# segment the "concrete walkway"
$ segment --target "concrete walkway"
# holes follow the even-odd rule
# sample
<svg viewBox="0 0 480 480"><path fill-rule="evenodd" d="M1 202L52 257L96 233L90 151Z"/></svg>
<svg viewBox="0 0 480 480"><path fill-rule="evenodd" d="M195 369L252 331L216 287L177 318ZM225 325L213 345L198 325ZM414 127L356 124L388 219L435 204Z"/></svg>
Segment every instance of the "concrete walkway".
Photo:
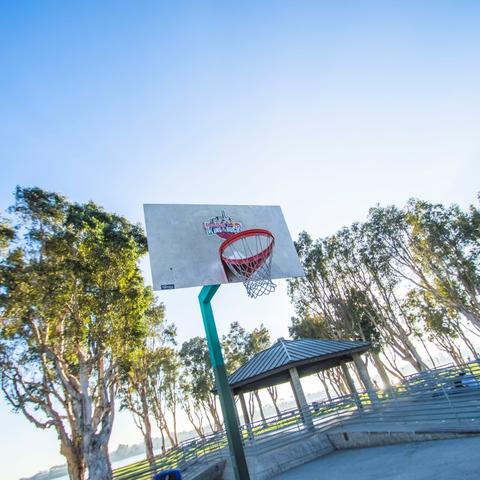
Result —
<svg viewBox="0 0 480 480"><path fill-rule="evenodd" d="M411 480L480 480L480 436L455 439L394 445L389 446L338 451L327 456L293 469L275 477L275 480Z"/></svg>

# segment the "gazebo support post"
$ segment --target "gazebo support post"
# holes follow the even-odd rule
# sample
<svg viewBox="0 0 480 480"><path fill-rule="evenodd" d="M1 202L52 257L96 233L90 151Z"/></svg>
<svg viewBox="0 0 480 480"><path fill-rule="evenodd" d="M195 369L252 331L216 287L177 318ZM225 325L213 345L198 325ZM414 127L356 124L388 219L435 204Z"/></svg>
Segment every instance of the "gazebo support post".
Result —
<svg viewBox="0 0 480 480"><path fill-rule="evenodd" d="M310 430L314 430L314 426L310 410L301 384L299 375L296 367L289 368L290 377L290 381L296 402L301 414L302 420L305 426Z"/></svg>
<svg viewBox="0 0 480 480"><path fill-rule="evenodd" d="M353 396L358 409L360 410L363 408L354 383L347 365L346 366L346 362L342 362L341 364L341 368L344 375L350 391Z"/></svg>
<svg viewBox="0 0 480 480"><path fill-rule="evenodd" d="M241 430L241 425L240 417L238 409L237 400L236 401L235 396L232 391L232 395L235 412L237 422L241 436L242 436Z"/></svg>
<svg viewBox="0 0 480 480"><path fill-rule="evenodd" d="M379 401L369 374L365 364L358 353L356 354L352 354L352 358L354 362L360 377L365 388L372 403L373 404L378 404Z"/></svg>
<svg viewBox="0 0 480 480"><path fill-rule="evenodd" d="M254 436L248 411L243 393L239 393L238 395L240 402L242 410L242 412L245 424L247 429L248 435L249 440L253 442L254 442Z"/></svg>
<svg viewBox="0 0 480 480"><path fill-rule="evenodd" d="M236 411L230 387L228 381L224 362L211 304L211 300L218 289L220 285L211 285L203 287L199 295L199 300L209 351L212 367L215 375L216 387L219 395L229 447L234 475L236 480L250 480L248 469L236 415Z"/></svg>

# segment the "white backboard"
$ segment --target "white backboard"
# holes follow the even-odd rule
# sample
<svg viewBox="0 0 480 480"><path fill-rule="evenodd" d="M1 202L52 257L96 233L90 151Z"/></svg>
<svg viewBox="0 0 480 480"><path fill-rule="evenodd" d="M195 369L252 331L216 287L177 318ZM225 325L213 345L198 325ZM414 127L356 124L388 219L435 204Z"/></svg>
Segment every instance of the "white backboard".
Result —
<svg viewBox="0 0 480 480"><path fill-rule="evenodd" d="M226 273L219 254L219 247L229 234L256 228L266 229L272 233L275 239L271 271L273 279L305 276L280 207L276 206L203 205L161 204L145 204L144 209L148 243L154 290L161 290L230 283L239 281Z"/></svg>

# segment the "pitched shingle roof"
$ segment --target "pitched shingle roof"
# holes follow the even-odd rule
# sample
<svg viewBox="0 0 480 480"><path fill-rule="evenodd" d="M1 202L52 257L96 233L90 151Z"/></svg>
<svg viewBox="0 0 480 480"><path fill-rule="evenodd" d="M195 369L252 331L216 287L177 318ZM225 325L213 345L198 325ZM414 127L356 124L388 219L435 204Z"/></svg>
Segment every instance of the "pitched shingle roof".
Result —
<svg viewBox="0 0 480 480"><path fill-rule="evenodd" d="M370 348L370 342L323 339L309 339L287 340L280 338L271 347L258 353L231 375L229 377L229 383L232 388L244 386L250 383L256 383L260 380L270 376L279 376L278 374L294 366L298 368L301 376L303 366L305 374L314 370L321 370L322 366L332 366L342 361L351 361L351 353L362 353Z"/></svg>

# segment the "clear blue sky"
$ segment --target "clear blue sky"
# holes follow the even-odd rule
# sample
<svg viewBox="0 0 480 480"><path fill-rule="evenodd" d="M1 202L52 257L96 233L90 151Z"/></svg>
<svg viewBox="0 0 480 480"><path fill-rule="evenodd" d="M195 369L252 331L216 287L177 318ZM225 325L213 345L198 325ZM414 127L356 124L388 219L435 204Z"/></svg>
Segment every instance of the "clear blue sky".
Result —
<svg viewBox="0 0 480 480"><path fill-rule="evenodd" d="M16 184L56 190L79 202L91 199L137 222L143 222L142 203L243 203L281 205L294 236L303 228L315 236L327 235L343 225L365 218L368 208L378 202L403 204L410 196L465 205L474 201L480 186L480 3L475 1L389 2L326 2L318 1L208 2L63 2L5 1L0 4L0 205L8 207ZM2 478L19 478L62 461L54 433L38 431L0 401ZM214 302L221 334L234 319L251 329L263 321L275 337L286 336L291 311L283 282L276 294L252 303L238 286L222 287ZM202 333L195 290L162 293L169 318L177 323L181 340ZM139 434L123 415L113 433L111 446L140 440Z"/></svg>

